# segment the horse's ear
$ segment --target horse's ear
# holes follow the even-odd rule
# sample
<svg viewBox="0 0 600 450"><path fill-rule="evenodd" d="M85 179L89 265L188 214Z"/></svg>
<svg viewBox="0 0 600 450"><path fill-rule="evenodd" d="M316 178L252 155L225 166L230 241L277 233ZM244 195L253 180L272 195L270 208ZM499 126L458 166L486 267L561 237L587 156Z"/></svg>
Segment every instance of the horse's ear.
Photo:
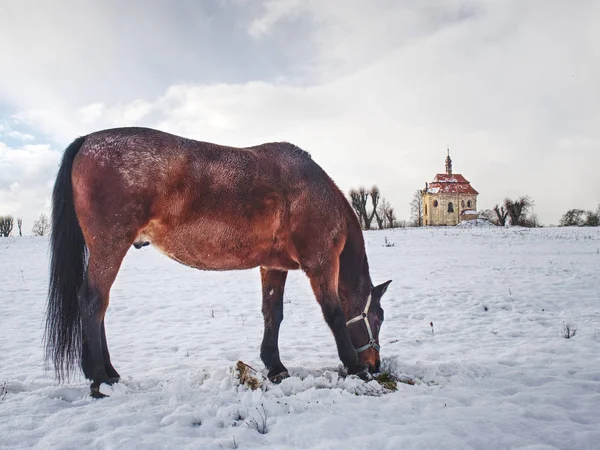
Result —
<svg viewBox="0 0 600 450"><path fill-rule="evenodd" d="M377 298L381 298L385 293L386 292L389 285L392 281L393 280L390 280L377 286L372 289L372 293L373 297Z"/></svg>

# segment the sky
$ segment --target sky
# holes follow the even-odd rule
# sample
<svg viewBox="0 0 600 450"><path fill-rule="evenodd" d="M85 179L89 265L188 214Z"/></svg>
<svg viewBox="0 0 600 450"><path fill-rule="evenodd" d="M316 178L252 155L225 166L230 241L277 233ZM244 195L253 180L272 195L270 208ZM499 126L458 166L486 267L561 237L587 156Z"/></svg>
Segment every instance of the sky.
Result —
<svg viewBox="0 0 600 450"><path fill-rule="evenodd" d="M570 208L595 209L600 202L600 49L600 1L513 0L498 1L318 0L109 1L66 1L56 2L0 0L0 213L23 217L26 234L39 213L49 213L50 195L62 151L74 138L100 129L122 126L148 126L195 139L236 146L248 146L271 141L290 141L308 151L346 193L351 187L378 185L401 219L409 219L409 204L414 192L443 170L448 146L457 172L463 174L479 192L478 210L491 208L506 197L531 196L542 224L557 224L562 214Z"/></svg>

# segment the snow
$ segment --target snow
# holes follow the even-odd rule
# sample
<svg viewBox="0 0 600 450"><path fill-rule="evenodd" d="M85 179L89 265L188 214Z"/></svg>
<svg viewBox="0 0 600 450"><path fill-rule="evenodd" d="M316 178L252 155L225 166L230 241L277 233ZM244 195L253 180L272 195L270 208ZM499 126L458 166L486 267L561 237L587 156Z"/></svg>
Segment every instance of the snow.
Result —
<svg viewBox="0 0 600 450"><path fill-rule="evenodd" d="M259 271L203 273L175 263L149 247L129 251L115 284L106 320L109 346L115 366L124 378L120 384L102 389L111 396L97 401L89 397L88 383L80 377L64 385L57 385L50 370L44 370L41 345L47 276L47 240L43 238L6 238L0 240L0 384L6 383L6 396L0 396L0 448L75 449L233 448L404 449L422 448L459 449L596 449L600 443L600 228L509 229L500 227L459 229L445 227L366 232L373 282L394 280L382 302L386 313L381 335L383 368L416 384L399 383L397 392L388 393L376 382L340 377L335 344L302 272L292 272L288 278L280 343L281 356L293 376L276 386L267 382L256 392L238 383L231 371L239 359L260 370L259 350L262 332ZM569 340L564 337L566 325L578 331ZM258 429L266 415L266 434L258 433ZM384 246L385 238L396 245Z"/></svg>
<svg viewBox="0 0 600 450"><path fill-rule="evenodd" d="M461 228L486 227L496 227L496 225L490 221L486 219L482 218L476 218L478 219L468 220L464 220L455 226ZM464 211L463 214L465 214Z"/></svg>

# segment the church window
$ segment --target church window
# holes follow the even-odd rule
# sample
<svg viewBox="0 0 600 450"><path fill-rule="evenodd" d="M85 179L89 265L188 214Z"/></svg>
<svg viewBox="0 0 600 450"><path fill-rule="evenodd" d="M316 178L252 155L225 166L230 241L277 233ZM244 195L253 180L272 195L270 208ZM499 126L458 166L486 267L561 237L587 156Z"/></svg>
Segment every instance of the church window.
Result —
<svg viewBox="0 0 600 450"><path fill-rule="evenodd" d="M453 213L454 211L454 206L452 202L449 202L448 205L448 210L446 210L450 213Z"/></svg>
<svg viewBox="0 0 600 450"><path fill-rule="evenodd" d="M461 207L464 208L465 207L465 203L463 199L461 202Z"/></svg>
<svg viewBox="0 0 600 450"><path fill-rule="evenodd" d="M433 205L435 207L439 206L438 205L438 201L436 200L434 200Z"/></svg>
<svg viewBox="0 0 600 450"><path fill-rule="evenodd" d="M472 205L471 200L468 200L467 205L470 209Z"/></svg>
<svg viewBox="0 0 600 450"><path fill-rule="evenodd" d="M424 210L426 216L427 214L427 205L425 205L425 209Z"/></svg>

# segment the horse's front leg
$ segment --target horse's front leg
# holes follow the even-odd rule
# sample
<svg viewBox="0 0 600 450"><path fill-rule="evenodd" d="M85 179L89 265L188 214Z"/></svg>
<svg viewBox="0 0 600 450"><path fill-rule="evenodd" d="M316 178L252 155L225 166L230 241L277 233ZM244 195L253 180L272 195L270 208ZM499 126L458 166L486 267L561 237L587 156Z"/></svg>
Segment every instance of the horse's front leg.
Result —
<svg viewBox="0 0 600 450"><path fill-rule="evenodd" d="M264 334L261 349L261 358L263 362L268 370L268 378L272 381L277 383L290 375L285 366L281 363L279 354L278 341L280 325L283 319L283 302L284 288L287 276L287 271L272 270L261 267L260 271L261 275L263 300L262 305L262 310L264 318Z"/></svg>
<svg viewBox="0 0 600 450"><path fill-rule="evenodd" d="M309 277L315 296L321 307L324 318L333 333L337 347L339 358L347 369L349 374L354 374L364 379L368 376L368 367L364 364L360 362L358 355L352 343L346 323L346 318L343 312L338 291L337 275L339 270L338 260L334 260L328 264L322 263L315 267L311 267L307 268L306 272Z"/></svg>

